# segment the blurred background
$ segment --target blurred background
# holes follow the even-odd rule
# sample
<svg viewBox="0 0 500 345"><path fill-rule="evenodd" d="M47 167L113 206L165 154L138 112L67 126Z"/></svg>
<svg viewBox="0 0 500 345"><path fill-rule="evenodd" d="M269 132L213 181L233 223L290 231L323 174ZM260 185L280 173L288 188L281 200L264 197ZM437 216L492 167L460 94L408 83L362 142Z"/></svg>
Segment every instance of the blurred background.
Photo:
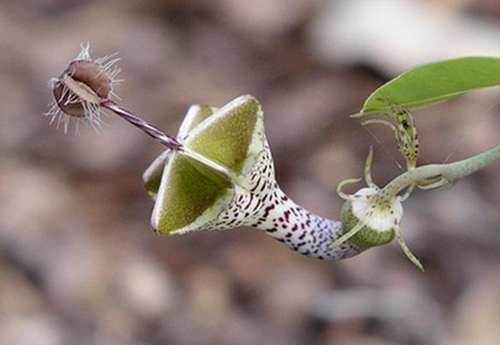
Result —
<svg viewBox="0 0 500 345"><path fill-rule="evenodd" d="M500 337L500 197L499 163L491 166L445 192L418 192L405 204L404 237L428 270L423 275L407 261L396 244L370 250L359 257L340 262L325 262L300 256L256 230L240 229L226 232L196 233L180 237L157 237L150 232L149 219L153 204L142 188L141 173L163 147L119 119L109 118L102 134L84 129L79 137L49 126L44 114L50 97L49 78L58 75L78 52L80 43L90 41L94 58L120 51L123 82L117 90L125 105L174 135L189 104L204 103L219 106L241 94L252 93L263 103L268 138L275 158L278 181L294 200L325 217L338 218L341 203L334 190L339 180L360 175L369 144L375 145L375 181L382 185L402 171L389 130L382 128L364 128L347 116L358 111L371 91L402 71L417 64L463 55L500 55L500 2L493 0L179 0L149 1L1 0L0 11L0 344L32 345L129 344L243 345L266 344L370 345L391 344L497 344ZM499 89L477 92L415 114L421 137L421 164L458 160L500 144Z"/></svg>

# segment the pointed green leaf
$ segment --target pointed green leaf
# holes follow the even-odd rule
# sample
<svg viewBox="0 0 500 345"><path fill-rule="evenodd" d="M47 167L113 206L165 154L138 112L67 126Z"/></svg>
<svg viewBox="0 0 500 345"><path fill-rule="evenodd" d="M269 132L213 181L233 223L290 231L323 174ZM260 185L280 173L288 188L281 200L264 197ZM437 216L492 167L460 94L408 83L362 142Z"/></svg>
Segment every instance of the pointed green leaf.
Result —
<svg viewBox="0 0 500 345"><path fill-rule="evenodd" d="M464 57L422 65L404 73L380 87L367 98L359 115L374 113L383 113L389 110L388 102L410 108L426 106L453 98L473 90L500 85L500 58L492 57Z"/></svg>

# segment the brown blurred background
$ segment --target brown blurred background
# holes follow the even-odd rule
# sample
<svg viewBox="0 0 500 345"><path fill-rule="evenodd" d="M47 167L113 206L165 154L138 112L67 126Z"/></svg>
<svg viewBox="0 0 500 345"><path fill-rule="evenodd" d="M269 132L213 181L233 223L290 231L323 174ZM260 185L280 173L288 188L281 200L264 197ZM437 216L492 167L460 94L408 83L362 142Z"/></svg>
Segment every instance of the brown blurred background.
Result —
<svg viewBox="0 0 500 345"><path fill-rule="evenodd" d="M200 344L311 344L360 345L401 344L498 344L500 335L500 194L499 164L492 165L446 192L417 192L406 204L403 230L408 243L428 269L424 275L408 262L395 244L371 250L358 257L340 262L324 262L300 256L255 230L243 229L225 232L197 233L179 237L157 237L150 232L149 221L152 203L142 188L141 173L163 148L119 119L109 118L102 134L84 129L80 137L56 131L42 115L49 99L48 78L58 75L78 52L80 42L91 41L91 53L96 57L120 51L123 82L117 91L126 105L174 135L190 103L205 103L219 106L241 94L250 93L261 99L266 115L266 128L275 159L278 181L294 200L322 215L337 219L341 203L333 188L342 179L359 175L370 143L376 147L375 179L380 185L400 173L390 131L380 128L365 129L347 116L359 110L364 99L379 85L415 64L461 55L500 55L500 2L493 0L193 0L135 1L2 0L0 10L0 344L32 345L87 344ZM421 164L463 158L500 143L499 89L478 92L415 114L421 135Z"/></svg>

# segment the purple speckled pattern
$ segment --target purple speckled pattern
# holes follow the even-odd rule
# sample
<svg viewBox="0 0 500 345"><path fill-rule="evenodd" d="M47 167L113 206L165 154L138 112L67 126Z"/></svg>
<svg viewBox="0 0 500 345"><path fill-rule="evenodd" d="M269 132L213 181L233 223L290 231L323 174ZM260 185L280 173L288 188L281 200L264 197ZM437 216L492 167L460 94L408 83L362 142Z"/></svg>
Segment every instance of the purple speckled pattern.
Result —
<svg viewBox="0 0 500 345"><path fill-rule="evenodd" d="M360 253L360 249L348 241L333 250L328 247L342 234L342 222L323 218L308 211L288 198L275 181L273 161L267 142L252 168L247 178L250 186L249 191L235 186L233 198L229 206L214 220L205 227L210 230L226 230L241 226L251 226L262 230L274 238L284 243L293 250L303 255L315 257L321 259L339 260L351 257Z"/></svg>

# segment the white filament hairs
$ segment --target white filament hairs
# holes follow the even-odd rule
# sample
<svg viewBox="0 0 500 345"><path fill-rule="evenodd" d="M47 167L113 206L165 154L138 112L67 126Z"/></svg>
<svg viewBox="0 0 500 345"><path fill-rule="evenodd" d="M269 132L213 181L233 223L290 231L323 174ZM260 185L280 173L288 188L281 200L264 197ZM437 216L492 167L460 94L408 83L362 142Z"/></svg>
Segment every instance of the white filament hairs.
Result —
<svg viewBox="0 0 500 345"><path fill-rule="evenodd" d="M52 90L52 98L49 105L49 109L44 115L49 117L49 123L57 128L63 128L66 134L73 119L75 125L75 129L78 134L80 124L84 123L96 130L101 129L103 124L101 102L109 98L120 99L114 91L115 85L123 81L117 78L121 70L117 65L120 60L117 53L94 59L90 56L90 43L81 44L81 50L76 57L70 61L67 67L59 77L50 79L50 86Z"/></svg>

